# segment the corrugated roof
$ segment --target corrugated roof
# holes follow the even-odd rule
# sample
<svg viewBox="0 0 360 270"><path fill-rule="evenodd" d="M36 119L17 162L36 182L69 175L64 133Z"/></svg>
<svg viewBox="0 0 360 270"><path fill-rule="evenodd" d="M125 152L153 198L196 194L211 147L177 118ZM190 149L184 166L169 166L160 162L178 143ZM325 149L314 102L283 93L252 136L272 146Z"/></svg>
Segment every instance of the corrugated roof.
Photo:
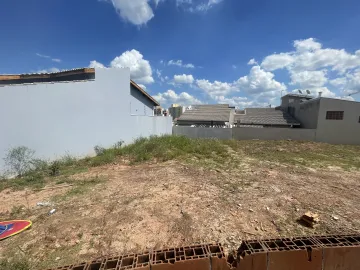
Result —
<svg viewBox="0 0 360 270"><path fill-rule="evenodd" d="M282 125L286 126L297 125L301 124L291 116L287 112L273 108L245 108L245 114L235 114L235 121L239 125Z"/></svg>
<svg viewBox="0 0 360 270"><path fill-rule="evenodd" d="M213 105L195 105L189 106L189 109L185 110L185 111L178 119L178 121L212 121L225 122L229 122L231 109L228 104L215 104Z"/></svg>

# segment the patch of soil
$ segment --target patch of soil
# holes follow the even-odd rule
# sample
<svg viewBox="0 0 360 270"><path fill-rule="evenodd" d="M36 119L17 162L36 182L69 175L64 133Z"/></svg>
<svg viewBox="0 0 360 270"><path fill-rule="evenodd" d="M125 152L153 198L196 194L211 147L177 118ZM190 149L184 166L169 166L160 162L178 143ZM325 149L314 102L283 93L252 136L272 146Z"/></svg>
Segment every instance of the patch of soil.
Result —
<svg viewBox="0 0 360 270"><path fill-rule="evenodd" d="M107 179L106 183L100 183L84 194L80 194L59 202L56 206L57 212L51 216L46 215L47 209L34 206L36 202L46 200L60 192L65 192L66 188L45 190L27 195L31 212L29 216L34 222L32 229L2 242L0 254L6 255L18 248L35 260L39 268L54 267L117 253L139 252L151 248L162 248L208 242L223 242L227 250L237 248L243 239L248 238L306 235L321 233L339 234L360 232L360 205L358 199L360 188L360 172L350 172L339 170L307 169L294 166L279 166L269 163L258 162L255 166L250 160L243 159L233 170L213 170L194 166L173 161L159 164L145 164L133 166L113 165L90 169L88 173L83 173L73 176L74 179L84 179L96 176ZM1 209L8 211L14 205L25 204L24 193L3 191L0 196L5 202ZM314 229L304 227L295 221L308 210L319 214L320 224ZM333 216L339 217L336 221Z"/></svg>

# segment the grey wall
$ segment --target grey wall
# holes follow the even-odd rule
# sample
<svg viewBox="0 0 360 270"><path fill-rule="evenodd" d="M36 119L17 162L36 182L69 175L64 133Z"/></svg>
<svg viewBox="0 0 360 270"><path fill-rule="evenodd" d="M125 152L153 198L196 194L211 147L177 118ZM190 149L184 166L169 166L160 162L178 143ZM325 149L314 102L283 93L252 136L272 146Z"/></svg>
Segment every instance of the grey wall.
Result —
<svg viewBox="0 0 360 270"><path fill-rule="evenodd" d="M225 139L227 140L232 139L232 129L230 128L203 128L199 127L179 126L173 126L173 134L176 135L182 135L186 136L190 138L210 138Z"/></svg>
<svg viewBox="0 0 360 270"><path fill-rule="evenodd" d="M307 101L303 103L297 104L295 107L295 111L293 117L298 120L301 124L301 128L315 129L317 128L318 120L318 116L320 105L320 99L312 99L314 100Z"/></svg>
<svg viewBox="0 0 360 270"><path fill-rule="evenodd" d="M312 129L285 128L233 128L233 138L237 140L249 140L253 139L268 140L284 140L289 139L296 140L313 141L315 140L316 130Z"/></svg>
<svg viewBox="0 0 360 270"><path fill-rule="evenodd" d="M360 113L360 102L355 102L343 100L338 100L326 98L320 98L320 109L318 119L317 136L317 140L323 142L339 144L360 144L360 125L359 121ZM326 111L344 111L344 120L326 120Z"/></svg>
<svg viewBox="0 0 360 270"><path fill-rule="evenodd" d="M130 90L131 98L130 105L130 109L131 115L142 115L153 116L154 114L154 107L155 105L143 94L133 86L131 84Z"/></svg>
<svg viewBox="0 0 360 270"><path fill-rule="evenodd" d="M153 134L171 134L172 121L170 117L150 117L143 114L152 115L137 98L131 95L130 88L130 69L96 69L96 79L92 81L78 82L44 83L25 85L4 86L0 88L0 169L3 168L3 158L8 148L23 145L35 150L38 157L52 159L63 155L67 152L76 156L82 156L93 153L93 149L95 145L109 146L118 141L123 140L128 143L138 136L147 136Z"/></svg>
<svg viewBox="0 0 360 270"><path fill-rule="evenodd" d="M316 134L316 130L312 129L304 129L276 128L201 128L195 127L177 126L173 126L173 135L183 135L192 138L212 138L225 139L248 140L254 139L267 140L284 140L288 139L297 140L314 141Z"/></svg>

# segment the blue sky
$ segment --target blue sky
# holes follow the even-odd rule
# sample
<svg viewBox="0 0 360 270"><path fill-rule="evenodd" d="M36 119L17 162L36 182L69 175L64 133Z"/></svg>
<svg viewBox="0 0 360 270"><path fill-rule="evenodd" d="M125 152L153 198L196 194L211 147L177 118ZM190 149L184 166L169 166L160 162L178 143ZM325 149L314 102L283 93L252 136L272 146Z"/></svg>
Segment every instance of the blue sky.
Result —
<svg viewBox="0 0 360 270"><path fill-rule="evenodd" d="M310 90L314 95L321 91L324 96L360 100L360 93L349 98L348 94L360 90L360 37L358 33L360 24L360 2L356 0L337 1L333 0L271 0L71 0L51 0L21 1L2 0L0 12L0 73L15 73L48 72L79 67L130 67L132 79L141 84L166 107L172 103L190 104L197 103L229 103L241 108L279 104L280 95L297 89Z"/></svg>

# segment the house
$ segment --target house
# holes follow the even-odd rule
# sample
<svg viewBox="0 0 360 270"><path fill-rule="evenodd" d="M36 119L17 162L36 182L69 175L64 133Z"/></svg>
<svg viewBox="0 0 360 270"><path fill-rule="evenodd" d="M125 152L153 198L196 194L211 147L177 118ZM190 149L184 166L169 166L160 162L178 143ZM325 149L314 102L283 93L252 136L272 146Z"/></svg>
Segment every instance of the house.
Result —
<svg viewBox="0 0 360 270"><path fill-rule="evenodd" d="M316 129L316 140L323 142L343 144L360 144L360 102L322 97L320 94L317 98L296 94L288 94L282 97L281 108L299 121L301 125L300 127L306 129Z"/></svg>
<svg viewBox="0 0 360 270"><path fill-rule="evenodd" d="M25 146L36 151L39 158L50 159L61 156L67 153L74 156L82 156L93 153L93 149L95 145L107 147L121 140L128 143L140 136L144 137L152 135L171 134L172 122L170 117L154 117L154 107L161 105L136 83L130 79L130 70L126 68L102 69L82 68L54 73L38 74L0 75L0 122L1 126L0 153L0 171L5 153L10 147Z"/></svg>
<svg viewBox="0 0 360 270"><path fill-rule="evenodd" d="M214 127L231 127L234 123L235 107L231 107L227 104L216 104L212 105L192 105L186 108L182 115L177 119L176 124L180 126L191 126Z"/></svg>
<svg viewBox="0 0 360 270"><path fill-rule="evenodd" d="M267 127L274 127L285 128L296 127L300 126L300 122L294 119L290 114L285 111L278 108L247 108L242 111L237 111L235 115L235 122L237 127L260 127L258 128Z"/></svg>

